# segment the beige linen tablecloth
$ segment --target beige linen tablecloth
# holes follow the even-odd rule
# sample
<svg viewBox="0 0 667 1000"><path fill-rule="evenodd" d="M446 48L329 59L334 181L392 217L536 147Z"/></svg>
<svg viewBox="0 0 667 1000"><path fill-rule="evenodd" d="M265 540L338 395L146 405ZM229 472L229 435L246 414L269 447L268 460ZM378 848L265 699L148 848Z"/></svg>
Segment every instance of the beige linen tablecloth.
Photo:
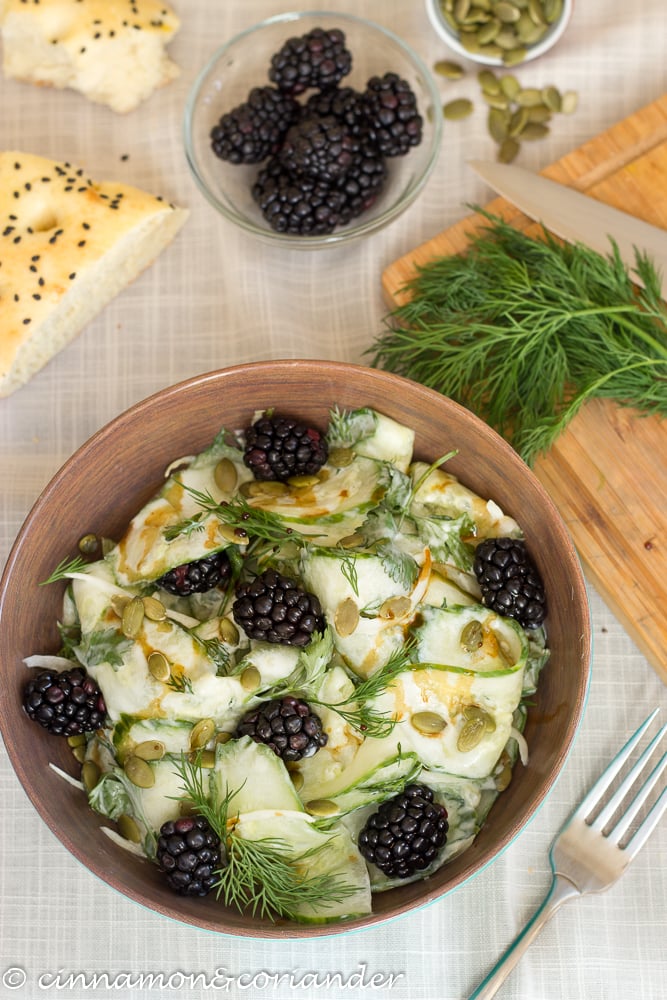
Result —
<svg viewBox="0 0 667 1000"><path fill-rule="evenodd" d="M465 164L468 157L494 157L480 102L467 122L446 124L438 168L414 205L393 225L351 248L310 254L278 251L258 243L212 212L189 176L181 141L181 113L194 76L215 48L240 30L288 7L272 0L173 0L183 25L170 51L182 69L181 77L129 116L120 117L70 92L53 92L0 79L0 146L81 163L92 177L130 182L190 208L192 217L174 244L30 384L0 404L0 557L4 560L25 516L49 478L80 444L123 409L160 388L197 373L259 358L314 357L361 362L386 313L379 280L384 266L462 216L465 204L483 200L489 194ZM359 998L382 993L396 1000L459 1000L466 997L541 900L549 881L547 852L554 833L608 758L656 704L667 710L666 689L595 593L591 593L594 639L593 675L588 706L577 742L555 789L532 823L507 851L469 884L429 907L366 932L302 942L255 942L207 933L153 914L121 896L80 866L47 829L23 793L3 750L0 762L0 997L149 1000L224 995L253 998ZM509 1000L660 1000L667 995L666 824L662 826L619 884L605 895L587 898L560 911L499 994ZM522 164L538 170L666 91L667 9L663 0L577 0L572 25L553 52L519 70L523 84L578 90L581 104L575 115L556 118L549 138L524 146ZM310 7L354 12L387 26L415 47L429 65L448 54L431 29L421 0L330 0ZM462 82L440 84L444 98L479 95L472 71ZM319 985L304 974L340 973L339 985ZM164 988L152 988L140 977L162 972L167 978Z"/></svg>

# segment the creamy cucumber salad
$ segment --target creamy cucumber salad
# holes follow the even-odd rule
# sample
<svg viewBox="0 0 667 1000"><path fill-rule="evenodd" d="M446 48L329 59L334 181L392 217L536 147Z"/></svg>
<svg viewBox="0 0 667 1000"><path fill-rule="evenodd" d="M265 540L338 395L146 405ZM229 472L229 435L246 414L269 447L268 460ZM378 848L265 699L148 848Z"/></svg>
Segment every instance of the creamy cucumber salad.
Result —
<svg viewBox="0 0 667 1000"><path fill-rule="evenodd" d="M222 430L207 450L173 463L159 493L138 512L119 541L106 541L98 558L73 560L58 567L52 580L68 580L60 626L64 646L58 657L35 655L26 662L43 677L25 698L26 710L43 725L67 736L82 767L80 785L92 809L110 820L102 827L114 840L154 863L154 876L182 894L206 894L263 918L318 922L362 917L372 911L374 893L427 876L471 845L497 795L508 785L517 756L528 760L523 731L527 704L549 655L543 624L526 626L483 603L474 552L485 539L521 539L521 528L490 499L478 497L447 471L447 457L430 466L413 457L414 431L369 408L343 412L334 408L326 429L311 432L324 462L314 471L258 480L256 454L249 461L246 431ZM53 728L53 710L43 708L51 689L73 669L79 673L57 693L66 704L84 675L98 707L92 723ZM217 565L217 584L197 592L197 566ZM387 863L381 844L407 860L402 868ZM426 814L440 816L439 832L432 835L433 823L417 829ZM292 631L280 622L299 619Z"/></svg>

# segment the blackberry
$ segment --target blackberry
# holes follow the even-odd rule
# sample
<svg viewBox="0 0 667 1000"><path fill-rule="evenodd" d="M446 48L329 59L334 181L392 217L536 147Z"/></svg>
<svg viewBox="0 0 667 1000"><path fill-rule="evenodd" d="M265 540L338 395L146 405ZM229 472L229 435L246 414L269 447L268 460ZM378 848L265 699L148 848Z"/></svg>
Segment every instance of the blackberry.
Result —
<svg viewBox="0 0 667 1000"><path fill-rule="evenodd" d="M445 843L448 830L447 811L443 806L433 801L433 791L423 784L415 783L406 786L402 793L384 802L368 819L358 837L358 847L363 857L374 864L389 877L403 879L427 868Z"/></svg>
<svg viewBox="0 0 667 1000"><path fill-rule="evenodd" d="M214 152L220 159L237 164L252 164L261 162L278 150L288 129L300 114L300 105L293 99L271 86L252 88L246 101L221 117L211 131L211 145Z"/></svg>
<svg viewBox="0 0 667 1000"><path fill-rule="evenodd" d="M363 139L359 153L355 155L353 162L345 176L337 183L337 190L344 195L344 207L342 213L342 222L347 222L369 209L375 202L383 187L387 177L387 167L384 159L370 141Z"/></svg>
<svg viewBox="0 0 667 1000"><path fill-rule="evenodd" d="M387 73L381 77L375 76L369 79L363 98L363 105L368 118L371 132L380 152L385 156L392 157L408 153L411 147L421 143L423 120L417 109L416 97L409 84L394 73Z"/></svg>
<svg viewBox="0 0 667 1000"><path fill-rule="evenodd" d="M312 94L305 103L303 107L303 116L308 117L314 116L322 118L333 115L346 129L349 134L356 138L361 138L369 131L361 93L350 87L335 87Z"/></svg>
<svg viewBox="0 0 667 1000"><path fill-rule="evenodd" d="M269 569L251 581L240 584L236 590L236 599L233 605L233 615L237 624L243 628L249 638L283 645L304 646L309 643L314 633L324 631L325 623L318 597L299 587L296 581Z"/></svg>
<svg viewBox="0 0 667 1000"><path fill-rule="evenodd" d="M323 732L321 719L312 711L307 703L293 696L286 696L281 699L271 700L246 713L239 723L236 732L237 737L250 736L255 742L267 745L280 757L285 761L296 761L313 755L328 742L327 734Z"/></svg>
<svg viewBox="0 0 667 1000"><path fill-rule="evenodd" d="M203 593L212 589L227 581L231 574L231 564L225 551L221 550L207 557L178 566L171 570L155 581L156 585L177 596L185 597L195 593Z"/></svg>
<svg viewBox="0 0 667 1000"><path fill-rule="evenodd" d="M345 198L341 193L322 181L303 176L296 178L283 167L279 159L273 158L260 172L252 189L252 195L270 227L277 232L308 236L325 235L331 233L345 218Z"/></svg>
<svg viewBox="0 0 667 1000"><path fill-rule="evenodd" d="M523 541L509 537L487 538L476 548L473 569L481 590L484 604L499 614L516 619L524 628L535 628L541 625L546 615L546 601L543 583Z"/></svg>
<svg viewBox="0 0 667 1000"><path fill-rule="evenodd" d="M309 88L320 89L334 86L351 70L352 56L346 46L344 33L338 29L325 30L321 28L315 28L305 35L288 39L277 53L273 55L269 72L269 79L282 91L293 96L302 93Z"/></svg>
<svg viewBox="0 0 667 1000"><path fill-rule="evenodd" d="M331 115L324 117L311 116L303 118L289 128L278 156L283 167L292 175L304 175L328 182L332 182L345 175L352 163L354 156L359 150L359 140L350 135L343 124L335 117Z"/></svg>
<svg viewBox="0 0 667 1000"><path fill-rule="evenodd" d="M205 896L217 883L218 877L217 873L221 866L220 839L203 816L191 816L165 822L161 827L157 843L156 859L161 869L166 875L166 882L172 890L183 896Z"/></svg>
<svg viewBox="0 0 667 1000"><path fill-rule="evenodd" d="M71 736L96 730L104 724L106 709L102 693L97 684L84 668L79 666L59 672L51 669L41 671L27 682L24 689L23 705L29 717L55 735Z"/></svg>
<svg viewBox="0 0 667 1000"><path fill-rule="evenodd" d="M285 481L294 476L315 474L327 462L328 448L325 440L317 429L305 425L290 417L263 416L245 431L244 464L252 470L255 479Z"/></svg>

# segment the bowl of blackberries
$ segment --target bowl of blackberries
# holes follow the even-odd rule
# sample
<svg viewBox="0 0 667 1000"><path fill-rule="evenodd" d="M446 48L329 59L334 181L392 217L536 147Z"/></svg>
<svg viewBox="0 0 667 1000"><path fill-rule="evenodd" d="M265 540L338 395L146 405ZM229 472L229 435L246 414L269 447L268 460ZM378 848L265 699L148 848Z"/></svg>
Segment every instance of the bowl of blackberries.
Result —
<svg viewBox="0 0 667 1000"><path fill-rule="evenodd" d="M388 372L342 363L300 359L250 363L195 377L150 396L110 422L72 455L39 497L19 533L0 582L0 727L9 758L26 793L55 836L91 872L90 889L103 908L108 885L153 911L207 930L251 938L309 938L371 927L441 898L486 866L520 833L548 794L575 739L588 686L591 637L585 583L568 531L544 488L511 447L470 411L424 387ZM56 842L37 860L46 870L59 862Z"/></svg>
<svg viewBox="0 0 667 1000"><path fill-rule="evenodd" d="M187 102L183 126L186 155L195 182L208 200L223 216L255 236L282 246L311 249L339 245L384 227L408 207L423 188L437 161L442 127L438 95L433 78L419 56L390 30L351 14L314 12L281 14L248 29L219 47L196 79Z"/></svg>

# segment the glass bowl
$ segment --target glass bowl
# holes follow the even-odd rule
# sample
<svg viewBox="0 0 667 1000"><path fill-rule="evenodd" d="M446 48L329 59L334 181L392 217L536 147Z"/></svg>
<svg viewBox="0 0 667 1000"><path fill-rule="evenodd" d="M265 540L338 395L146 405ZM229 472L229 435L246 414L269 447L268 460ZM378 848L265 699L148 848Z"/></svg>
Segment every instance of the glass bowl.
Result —
<svg viewBox="0 0 667 1000"><path fill-rule="evenodd" d="M196 184L211 204L222 216L258 238L284 248L317 249L349 243L384 227L404 211L418 195L434 168L439 150L442 127L439 96L433 77L419 56L391 31L354 15L320 11L284 13L257 24L236 36L216 50L195 81L186 105L183 128L186 157ZM269 85L268 71L271 57L288 38L305 34L316 27L339 28L345 33L348 47L352 54L352 70L339 84L363 91L370 76L394 72L409 83L416 97L423 124L423 140L405 155L386 159L389 175L381 193L373 206L348 224L326 235L304 236L279 233L270 228L252 197L251 187L261 165L237 165L219 159L211 149L210 132L222 115L244 101L251 88Z"/></svg>
<svg viewBox="0 0 667 1000"><path fill-rule="evenodd" d="M482 51L475 51L461 41L462 35L448 18L443 8L444 0L426 0L426 9L432 25L442 40L458 55L482 65L500 67L504 66L509 69L511 65L516 65L535 59L550 50L558 41L566 29L572 15L574 0L562 0L562 9L559 15L540 38L532 44L526 44L523 58L514 63L505 61L501 56ZM530 17L526 9L525 16Z"/></svg>

